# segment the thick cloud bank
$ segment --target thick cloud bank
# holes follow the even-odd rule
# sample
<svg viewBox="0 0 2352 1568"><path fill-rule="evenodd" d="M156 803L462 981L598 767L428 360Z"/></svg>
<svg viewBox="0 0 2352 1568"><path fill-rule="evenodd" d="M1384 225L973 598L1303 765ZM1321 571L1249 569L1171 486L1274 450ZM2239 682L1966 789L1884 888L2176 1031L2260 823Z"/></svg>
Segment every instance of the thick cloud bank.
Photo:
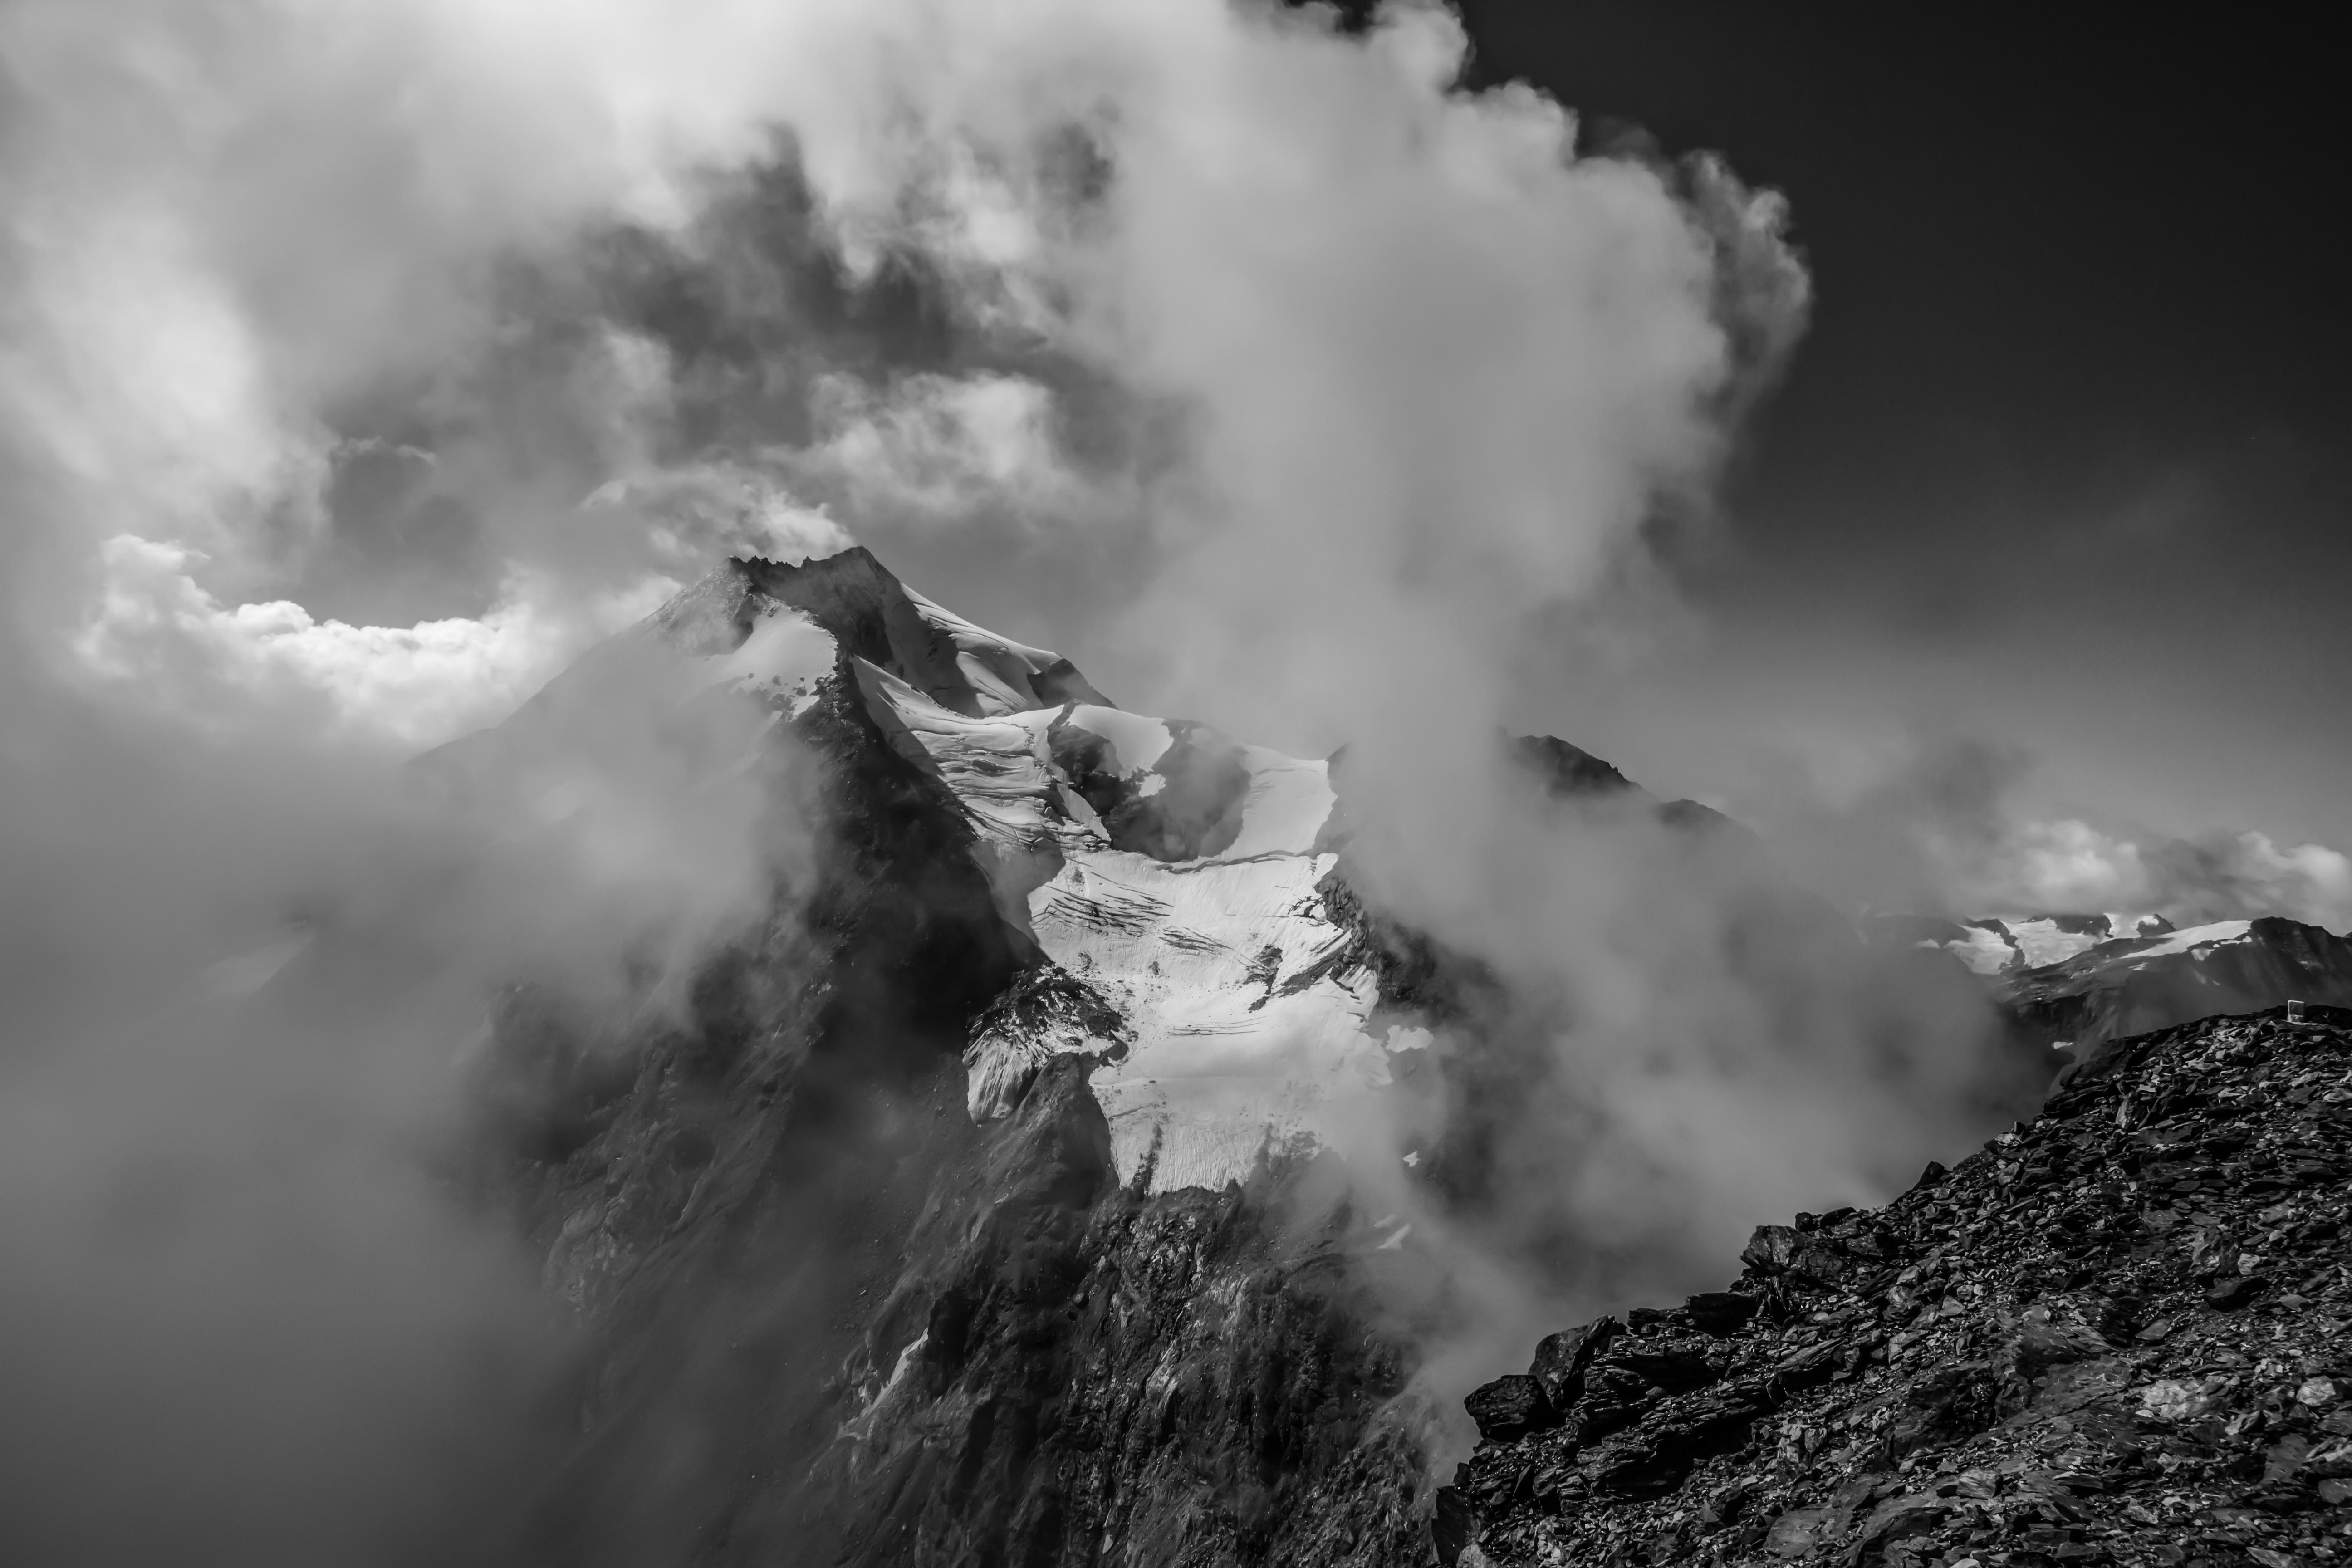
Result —
<svg viewBox="0 0 2352 1568"><path fill-rule="evenodd" d="M1714 164L1580 155L1569 111L1528 89L1459 92L1464 29L1438 5L1395 4L1360 37L1324 14L1196 0L21 0L0 14L8 199L0 244L0 482L9 598L0 653L0 847L8 1025L12 1272L0 1308L11 1343L65 1342L45 1366L11 1358L0 1452L47 1454L6 1525L55 1557L98 1482L131 1497L85 1557L440 1562L464 1525L398 1506L473 1450L452 1435L537 1431L528 1372L556 1341L495 1232L440 1202L423 1154L448 1127L456 1052L485 988L520 969L612 988L652 931L676 963L760 904L804 848L721 710L682 737L658 678L602 689L562 782L452 819L391 786L394 759L500 716L573 656L730 551L793 558L859 537L957 608L1126 650L1118 694L1307 753L1345 743L1360 873L1381 900L1562 1009L1528 1025L1548 1114L1577 1115L1595 1158L1562 1164L1533 1127L1497 1133L1502 1189L1546 1194L1462 1242L1502 1276L1563 1236L1624 1250L1710 1241L1748 1204L1866 1191L1956 1076L1934 1033L1826 957L1738 958L1750 873L1707 863L1655 889L1680 841L1549 811L1493 744L1517 693L1564 652L1603 657L1668 601L1654 546L1697 527L1739 418L1801 331L1808 294L1778 204ZM1800 1138L1804 1159L1759 1128L1755 1091L1776 1072Z"/></svg>
<svg viewBox="0 0 2352 1568"><path fill-rule="evenodd" d="M1573 121L1532 92L1454 93L1465 37L1435 5L1396 6L1367 39L1339 39L1323 16L1213 5L789 5L493 4L31 3L10 10L9 417L20 512L39 524L40 610L88 669L318 692L348 722L415 737L478 721L719 550L837 546L827 504L880 547L955 528L1025 569L1126 587L1154 578L1159 620L1213 616L1224 636L1175 638L1163 688L1265 730L1414 666L1432 687L1495 661L1503 629L1638 566L1637 531L1702 487L1731 410L1768 374L1802 318L1804 281L1777 241L1780 209L1703 163L1678 170L1573 155ZM1387 653L1408 611L1447 645ZM1365 727L1344 711L1311 727L1326 744Z"/></svg>
<svg viewBox="0 0 2352 1568"><path fill-rule="evenodd" d="M1953 878L1972 907L1990 911L2020 912L2124 910L2159 912L2183 926L2220 920L2282 915L2341 932L2352 928L2352 858L2319 843L2283 846L2257 830L2215 834L2200 838L2151 838L2108 831L2078 818L2026 821L2013 826L1991 845L1960 849Z"/></svg>

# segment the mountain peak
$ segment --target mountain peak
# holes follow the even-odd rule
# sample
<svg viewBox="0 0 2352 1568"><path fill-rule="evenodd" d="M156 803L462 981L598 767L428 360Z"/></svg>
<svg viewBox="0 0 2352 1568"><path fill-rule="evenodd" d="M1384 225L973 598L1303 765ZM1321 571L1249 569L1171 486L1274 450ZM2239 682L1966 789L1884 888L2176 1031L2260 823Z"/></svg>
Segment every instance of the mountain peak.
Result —
<svg viewBox="0 0 2352 1568"><path fill-rule="evenodd" d="M1002 637L952 614L899 581L866 547L854 547L797 564L754 557L730 560L668 602L652 618L657 632L689 654L707 657L734 651L749 639L759 624L783 607L832 637L842 653L895 677L951 712L976 719L1078 702L1109 703L1063 656Z"/></svg>
<svg viewBox="0 0 2352 1568"><path fill-rule="evenodd" d="M1034 996L1083 993L1087 1002L1068 1017L1051 1005L1006 1006L974 1032L966 1055L971 1113L982 1123L1006 1116L1055 1058L1086 1058L1091 1090L1107 1114L1119 1178L1158 1188L1217 1187L1246 1176L1265 1151L1318 1138L1326 1100L1385 1082L1388 1054L1425 1041L1377 1037L1369 1026L1376 989L1320 892L1338 862L1324 836L1335 801L1327 764L1241 743L1203 724L1117 709L1061 655L1010 640L957 616L900 582L866 548L795 564L753 558L728 562L657 610L644 630L798 716L800 698L832 679L896 755L931 780L971 833L971 852L1018 948L1040 956L1057 979Z"/></svg>

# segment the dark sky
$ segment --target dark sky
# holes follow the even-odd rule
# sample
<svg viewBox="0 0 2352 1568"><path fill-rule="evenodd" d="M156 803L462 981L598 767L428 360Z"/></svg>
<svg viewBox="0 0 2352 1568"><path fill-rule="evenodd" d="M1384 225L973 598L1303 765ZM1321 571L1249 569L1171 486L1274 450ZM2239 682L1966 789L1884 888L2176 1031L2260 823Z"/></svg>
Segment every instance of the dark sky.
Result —
<svg viewBox="0 0 2352 1568"><path fill-rule="evenodd" d="M1946 727L2034 752L2050 803L2117 810L2173 831L2210 825L2352 841L2352 744L2345 727L2352 631L2344 592L2352 568L2352 400L2339 365L2352 337L2344 272L2337 57L2288 9L2158 23L2159 12L2116 7L1990 13L1980 7L1465 0L1478 85L1524 79L1578 110L1589 146L1642 129L1669 153L1717 149L1746 179L1786 193L1818 288L1814 325L1737 476L1726 549L1697 583L1715 640L1654 691L1686 706L1851 731L1879 721ZM1704 774L1722 759L1613 721L1604 707L1584 718L1603 745L1620 730L1629 765Z"/></svg>

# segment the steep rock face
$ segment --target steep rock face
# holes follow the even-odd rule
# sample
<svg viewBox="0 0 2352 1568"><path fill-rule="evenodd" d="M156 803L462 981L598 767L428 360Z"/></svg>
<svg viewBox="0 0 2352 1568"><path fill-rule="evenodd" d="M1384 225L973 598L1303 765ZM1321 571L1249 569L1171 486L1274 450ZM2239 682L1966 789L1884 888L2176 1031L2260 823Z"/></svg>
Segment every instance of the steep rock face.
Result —
<svg viewBox="0 0 2352 1568"><path fill-rule="evenodd" d="M773 1487L797 1492L848 1415L841 1373L900 1268L905 1240L940 1184L974 1156L955 1062L970 1016L1006 986L1026 959L999 920L964 824L937 802L933 784L888 749L845 680L826 677L792 725L823 768L806 786L823 851L811 885L778 889L777 916L702 965L682 1011L614 1023L533 988L506 997L482 1075L490 1191L505 1194L544 1250L547 1287L576 1305L588 1338L575 1400L582 1438L573 1456L517 1524L516 1559L586 1563L685 1561L704 1551L727 1561L738 1514Z"/></svg>
<svg viewBox="0 0 2352 1568"><path fill-rule="evenodd" d="M763 707L819 858L775 892L773 917L698 968L683 1005L616 1019L534 987L507 996L479 1075L487 1154L479 1177L545 1249L547 1284L578 1308L586 1338L575 1395L580 1440L555 1481L520 1510L507 1558L566 1563L1394 1563L1426 1550L1423 1427L1406 1337L1382 1316L1362 1269L1382 1238L1307 1154L1318 1097L1377 1079L1384 1048L1363 1032L1379 988L1368 972L1326 962L1343 936L1317 888L1335 864L1314 842L1330 801L1323 768L1109 707L1065 661L958 622L856 552L801 567L735 563L590 660L687 664L655 688L698 702L718 692ZM447 749L425 772L455 788L492 766L529 777L534 748L577 731L594 665L502 729Z"/></svg>
<svg viewBox="0 0 2352 1568"><path fill-rule="evenodd" d="M1420 1540L1423 1459L1399 1349L1378 1336L1344 1237L1328 1226L1296 1228L1268 1219L1297 1212L1270 1173L1242 1188L1149 1194L1110 1182L1107 1131L1074 1060L1042 1072L1011 1121L987 1139L992 1167L976 1173L985 1202L942 1206L909 1238L909 1265L872 1342L906 1343L825 1465L837 1496L885 1493L893 1500L844 1541L840 1560L880 1564L928 1561L1384 1563L1408 1560ZM1040 1159L1044 1146L1085 1151L1082 1159ZM1056 1139L1035 1136L1045 1121L1060 1124Z"/></svg>
<svg viewBox="0 0 2352 1568"><path fill-rule="evenodd" d="M1486 1440L1438 1501L1439 1554L1446 1563L1813 1562L1911 1568L1972 1563L2036 1568L2070 1561L2156 1565L2330 1561L2352 1545L2352 1275L2343 1244L2352 1200L2352 1011L2284 1006L2256 1016L2210 1019L2105 1046L2038 1118L1877 1211L1808 1215L1757 1231L1731 1289L1563 1331L1544 1340L1528 1373L1498 1378L1469 1397Z"/></svg>

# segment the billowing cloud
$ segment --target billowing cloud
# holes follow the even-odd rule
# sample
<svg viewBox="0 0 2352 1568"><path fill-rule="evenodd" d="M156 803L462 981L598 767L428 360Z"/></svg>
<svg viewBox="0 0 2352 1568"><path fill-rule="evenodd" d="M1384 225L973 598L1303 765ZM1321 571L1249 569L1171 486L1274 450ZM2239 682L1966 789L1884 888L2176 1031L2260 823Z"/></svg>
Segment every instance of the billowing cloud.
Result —
<svg viewBox="0 0 2352 1568"><path fill-rule="evenodd" d="M945 522L1008 514L1094 552L1148 557L1148 686L1270 737L1310 712L1313 745L1371 730L1368 693L1505 672L1526 623L1640 568L1642 530L1702 491L1737 406L1789 345L1806 304L1776 199L1746 194L1719 168L1578 156L1572 117L1532 91L1455 92L1467 40L1448 10L1399 4L1361 40L1336 38L1324 16L1191 0L1175 5L840 4L565 6L560 27L526 0L310 7L237 0L28 3L10 10L4 44L29 93L10 148L15 312L26 328L4 378L24 453L56 486L42 521L67 573L125 537L186 552L191 584L226 608L301 604L318 625L244 669L284 673L331 643L339 705L379 689L421 733L414 669L465 618L576 642L595 629L569 606L692 573L640 519L578 506L601 486L711 460L779 475L917 557ZM331 634L330 604L385 605L354 580L398 570L335 484L342 454L363 441L400 443L433 459L396 521L445 556L398 604L425 612L396 637ZM517 668L506 652L479 662L487 704ZM560 584L526 604L516 582Z"/></svg>
<svg viewBox="0 0 2352 1568"><path fill-rule="evenodd" d="M2063 913L2161 913L2179 924L2278 914L2339 931L2352 925L2352 858L2323 843L2287 845L2259 830L2228 827L2183 834L2087 812L2053 812L2036 803L2029 789L2037 764L2032 752L1964 738L1926 739L1893 731L1863 737L1805 732L1806 752L1772 767L1751 767L1752 785L1736 803L1812 882L1852 908L1942 913L1962 919Z"/></svg>
<svg viewBox="0 0 2352 1568"><path fill-rule="evenodd" d="M961 379L928 374L905 378L879 393L852 380L835 379L821 389L817 406L831 433L798 460L802 469L839 485L858 512L968 521L975 510L994 502L1036 521L1069 524L1071 510L1087 496L1087 487L1062 453L1052 393L1038 382L1009 374L983 374Z"/></svg>
<svg viewBox="0 0 2352 1568"><path fill-rule="evenodd" d="M2343 933L2352 928L2352 857L2320 843L2283 846L2260 831L2220 832L2195 838L2137 837L2104 830L2076 817L2017 823L1977 854L1952 865L1957 892L1980 912L1999 914L2142 910L2164 913L2178 924L2279 914Z"/></svg>
<svg viewBox="0 0 2352 1568"><path fill-rule="evenodd" d="M449 1342L521 1345L509 1278L480 1297L396 1283L474 1279L479 1229L439 1216L403 1153L446 1119L451 1030L515 966L612 980L650 922L673 960L756 912L778 863L805 852L720 709L717 739L667 723L660 679L571 693L582 734L505 809L437 816L390 784L383 756L480 724L588 642L729 551L796 554L864 537L943 598L971 589L1086 636L1117 626L1131 696L1307 752L1351 741L1350 802L1366 885L1481 957L1572 996L1587 1028L1549 1038L1564 1094L1605 1119L1621 1149L1583 1214L1695 1148L1718 1156L1648 1228L1688 1237L1694 1212L1776 1158L1710 1137L1766 1058L1722 1067L1773 1001L1721 967L1718 886L1651 901L1639 868L1675 849L1558 828L1545 855L1514 857L1533 813L1489 744L1520 680L1656 588L1650 541L1703 515L1738 415L1801 329L1807 292L1780 205L1713 165L1586 155L1569 110L1526 88L1463 92L1464 27L1438 4L1395 3L1360 37L1318 8L1087 0L25 0L0 11L12 100L1 247L0 465L11 594L0 698L0 835L9 927L42 955L5 994L54 1127L136 1125L142 1137L66 1139L42 1201L9 1214L11 1253L100 1266L86 1363L173 1323L198 1348L123 1381L94 1415L50 1377L12 1394L2 1444L55 1432L68 1469L145 1497L169 1474L170 1444L99 1463L147 1406L222 1410L275 1436L221 1447L189 1507L204 1554L364 1559L434 1432L475 1428ZM287 1381L396 1342L406 1375L358 1385L310 1481L340 1518L288 1521L310 1551L251 1540L320 1405L248 1401L205 1356L289 1319L316 1324ZM176 989L290 941L289 923L362 931L354 963L248 1039L221 1028L203 1075L142 1073L181 1036ZM80 1203L131 1173L271 1142L284 1124L339 1131L262 1167L230 1162L153 1238ZM189 1316L149 1285L220 1233L225 1258L317 1245L324 1273L211 1270ZM0 1303L18 1343L70 1325L73 1293L42 1288ZM146 1561L174 1520L132 1511L113 1555ZM1830 1083L1864 1040L1850 1029L1806 1071ZM1835 1159L1780 1175L1812 1187L1863 1179ZM39 1528L89 1507L61 1485Z"/></svg>
<svg viewBox="0 0 2352 1568"><path fill-rule="evenodd" d="M192 552L124 534L100 547L105 585L74 649L90 674L130 689L163 711L201 720L229 717L240 705L296 710L313 700L324 706L323 722L371 731L414 745L495 721L552 673L566 647L520 604L478 619L454 618L394 628L319 620L289 600L224 606L191 577Z"/></svg>

